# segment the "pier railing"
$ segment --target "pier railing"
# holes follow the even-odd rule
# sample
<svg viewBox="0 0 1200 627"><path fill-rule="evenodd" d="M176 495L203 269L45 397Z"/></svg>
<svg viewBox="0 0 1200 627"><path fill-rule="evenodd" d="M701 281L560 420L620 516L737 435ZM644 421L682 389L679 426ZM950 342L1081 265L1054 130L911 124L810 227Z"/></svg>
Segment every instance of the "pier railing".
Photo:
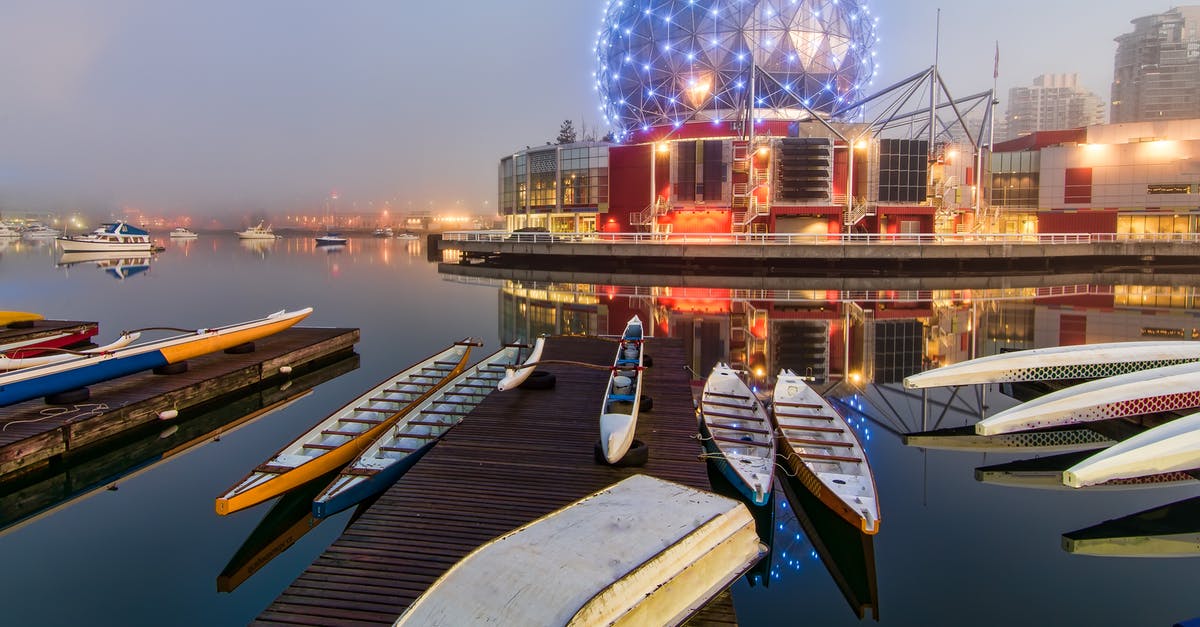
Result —
<svg viewBox="0 0 1200 627"><path fill-rule="evenodd" d="M532 243L661 244L816 245L919 245L940 246L994 244L1015 245L1082 244L1109 242L1165 242L1200 243L1200 233L1123 234L1101 233L1000 234L968 233L881 234L875 233L812 234L780 233L682 233L664 234L660 233L544 232L515 232L493 230L489 231L452 231L443 233L443 241Z"/></svg>

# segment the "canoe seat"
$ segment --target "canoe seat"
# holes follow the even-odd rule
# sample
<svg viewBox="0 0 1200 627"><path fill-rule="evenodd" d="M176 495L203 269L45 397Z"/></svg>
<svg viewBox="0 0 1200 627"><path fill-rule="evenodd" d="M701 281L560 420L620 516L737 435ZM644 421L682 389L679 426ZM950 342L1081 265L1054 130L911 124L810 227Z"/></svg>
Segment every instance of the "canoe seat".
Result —
<svg viewBox="0 0 1200 627"><path fill-rule="evenodd" d="M374 425L379 424L381 420L372 419L368 418L361 418L350 417L339 419L343 422L359 424L367 424Z"/></svg>
<svg viewBox="0 0 1200 627"><path fill-rule="evenodd" d="M835 417L824 414L806 414L782 412L776 411L775 413L776 417L789 418L810 419L828 421L833 421Z"/></svg>
<svg viewBox="0 0 1200 627"><path fill-rule="evenodd" d="M637 365L639 361L638 359L616 359L616 365Z"/></svg>
<svg viewBox="0 0 1200 627"><path fill-rule="evenodd" d="M404 432L400 432L395 434L394 433L394 438L406 438L428 440L438 439L441 434L419 434Z"/></svg>
<svg viewBox="0 0 1200 627"><path fill-rule="evenodd" d="M712 439L716 441L732 443L742 445L748 445L768 448L772 446L770 443L759 442L750 440L742 440L742 439L713 435Z"/></svg>
<svg viewBox="0 0 1200 627"><path fill-rule="evenodd" d="M712 429L719 429L768 435L772 432L770 430L748 427L729 425L717 423L710 423L707 425Z"/></svg>
<svg viewBox="0 0 1200 627"><path fill-rule="evenodd" d="M859 463L863 461L860 457L853 457L833 455L827 455L811 453L803 453L794 451L793 454L802 459L808 459L818 461L829 461L842 462Z"/></svg>
<svg viewBox="0 0 1200 627"><path fill-rule="evenodd" d="M379 450L387 452L406 453L412 453L420 449L418 448L403 447L387 446L380 446Z"/></svg>
<svg viewBox="0 0 1200 627"><path fill-rule="evenodd" d="M368 399L371 402L384 402L397 404L404 405L410 403L412 399L395 399L384 397L372 397Z"/></svg>
<svg viewBox="0 0 1200 627"><path fill-rule="evenodd" d="M725 418L741 420L746 420L758 422L764 422L761 417L754 415L741 415L710 411L704 411L703 414L707 417Z"/></svg>
<svg viewBox="0 0 1200 627"><path fill-rule="evenodd" d="M370 412L388 414L392 414L397 413L396 410L390 409L385 409L362 407L357 407L354 411L365 412Z"/></svg>
<svg viewBox="0 0 1200 627"><path fill-rule="evenodd" d="M365 432L351 431L346 431L330 429L321 431L321 435L332 435L339 436L356 437L361 435Z"/></svg>
<svg viewBox="0 0 1200 627"><path fill-rule="evenodd" d="M807 431L829 433L844 433L843 429L836 427L808 426L803 425L781 425L781 431Z"/></svg>
<svg viewBox="0 0 1200 627"><path fill-rule="evenodd" d="M459 365L459 362L455 361L435 361L433 362L435 365L450 366L455 367Z"/></svg>
<svg viewBox="0 0 1200 627"><path fill-rule="evenodd" d="M751 400L749 396L739 395L727 394L715 392L706 392L704 396L711 396L723 398L729 398L745 400Z"/></svg>
<svg viewBox="0 0 1200 627"><path fill-rule="evenodd" d="M325 450L336 450L340 446L336 445L321 444L313 443L303 444L304 448L309 448Z"/></svg>
<svg viewBox="0 0 1200 627"><path fill-rule="evenodd" d="M420 412L421 414L438 415L460 415L464 412L460 411L450 410L436 410L431 409Z"/></svg>
<svg viewBox="0 0 1200 627"><path fill-rule="evenodd" d="M780 401L775 402L775 406L780 407L788 407L810 409L820 409L824 407L824 405L807 403L795 403Z"/></svg>
<svg viewBox="0 0 1200 627"><path fill-rule="evenodd" d="M471 384L469 383L459 383L454 386L455 389L493 389L494 385Z"/></svg>
<svg viewBox="0 0 1200 627"><path fill-rule="evenodd" d="M618 401L633 402L635 398L634 395L628 395L610 394L608 398L611 401Z"/></svg>
<svg viewBox="0 0 1200 627"><path fill-rule="evenodd" d="M755 404L745 404L729 403L717 401L705 401L704 404L712 406L739 409L753 409Z"/></svg>
<svg viewBox="0 0 1200 627"><path fill-rule="evenodd" d="M786 439L790 444L808 445L822 447L833 447L852 448L854 444L847 442L832 440L821 440L787 437Z"/></svg>

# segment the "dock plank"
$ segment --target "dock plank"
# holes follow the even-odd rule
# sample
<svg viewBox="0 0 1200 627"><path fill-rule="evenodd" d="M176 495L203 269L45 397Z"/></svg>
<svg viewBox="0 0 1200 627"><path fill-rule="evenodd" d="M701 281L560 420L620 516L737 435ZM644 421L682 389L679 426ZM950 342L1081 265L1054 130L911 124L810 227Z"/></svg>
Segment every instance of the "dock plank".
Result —
<svg viewBox="0 0 1200 627"><path fill-rule="evenodd" d="M644 392L654 398L654 410L639 415L636 437L649 445L649 461L642 468L615 468L595 463L593 447L599 436L599 413L608 372L550 364L538 368L556 375L557 385L550 391L520 390L491 394L357 520L257 618L260 625L390 624L438 577L477 546L638 472L711 491L699 440L689 381L681 365L684 360L682 341L651 338L646 345L657 366L645 371ZM615 343L595 338L555 337L546 344L544 359L572 360L600 364L611 363ZM737 625L730 596L726 593L691 621L702 625Z"/></svg>

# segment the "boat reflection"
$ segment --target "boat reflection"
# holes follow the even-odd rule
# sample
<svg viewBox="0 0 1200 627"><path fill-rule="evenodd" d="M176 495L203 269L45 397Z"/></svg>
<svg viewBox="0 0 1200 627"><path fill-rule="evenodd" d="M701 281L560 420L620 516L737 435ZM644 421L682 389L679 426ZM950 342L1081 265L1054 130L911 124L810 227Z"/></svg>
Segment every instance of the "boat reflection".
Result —
<svg viewBox="0 0 1200 627"><path fill-rule="evenodd" d="M778 499L781 512L778 517L781 532L788 527L788 521L794 520L792 527L799 525L852 610L859 619L864 619L868 610L877 622L880 618L880 613L874 547L874 536L868 535L848 523L824 504L794 478L777 472L778 485L785 499Z"/></svg>
<svg viewBox="0 0 1200 627"><path fill-rule="evenodd" d="M313 387L357 368L359 359L356 353L296 376L280 386L271 386L242 395L201 414L189 417L186 413L169 423L158 423L95 451L85 451L54 466L34 471L8 482L0 483L0 535L5 534L137 475L162 463L230 433L286 406L311 392Z"/></svg>
<svg viewBox="0 0 1200 627"><path fill-rule="evenodd" d="M271 251L277 240L275 239L239 239L238 241L243 249L252 253L262 259L265 259Z"/></svg>
<svg viewBox="0 0 1200 627"><path fill-rule="evenodd" d="M740 492L717 468L715 464L706 463L706 469L710 485L713 491L723 496L739 501L745 505L754 519L757 533L762 544L768 548L768 552L752 567L745 574L746 581L752 586L769 587L773 550L773 537L775 526L775 504L773 499L765 506L758 506Z"/></svg>
<svg viewBox="0 0 1200 627"><path fill-rule="evenodd" d="M1075 554L1099 556L1160 558L1167 557L1195 557L1200 555L1200 496L1103 522L1090 527L1063 534L1062 546L1065 551Z"/></svg>
<svg viewBox="0 0 1200 627"><path fill-rule="evenodd" d="M120 281L149 270L154 255L146 254L132 254L128 252L63 252L56 266L60 268L68 268L75 265L93 263L105 273Z"/></svg>

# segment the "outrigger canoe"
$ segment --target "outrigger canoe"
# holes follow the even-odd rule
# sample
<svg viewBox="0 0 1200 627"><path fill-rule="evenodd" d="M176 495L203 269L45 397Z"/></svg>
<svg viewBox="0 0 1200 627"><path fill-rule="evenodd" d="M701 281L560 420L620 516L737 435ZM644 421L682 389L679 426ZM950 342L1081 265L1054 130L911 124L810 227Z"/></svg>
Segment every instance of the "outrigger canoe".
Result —
<svg viewBox="0 0 1200 627"><path fill-rule="evenodd" d="M801 483L828 507L842 518L867 534L876 534L879 529L880 516L877 487L864 450L854 431L840 414L804 380L791 371L785 369L778 377L774 391L773 411L777 426L780 456Z"/></svg>
<svg viewBox="0 0 1200 627"><path fill-rule="evenodd" d="M92 355L111 352L129 345L141 337L139 332L127 332L121 334L116 340L108 344L78 352L64 352L34 357L9 357L0 352L0 370L4 371L44 365L72 359L82 355ZM23 352L19 349L11 352L12 355L19 355ZM42 349L38 349L34 352L46 352Z"/></svg>
<svg viewBox="0 0 1200 627"><path fill-rule="evenodd" d="M643 382L643 327L640 318L635 315L628 321L619 343L601 408L600 425L600 445L605 459L612 465L624 457L632 444L641 401Z"/></svg>
<svg viewBox="0 0 1200 627"><path fill-rule="evenodd" d="M904 388L921 388L1015 382L1085 379L1112 376L1167 366L1200 361L1200 342L1186 341L1151 341L1147 342L1122 342L1045 348L1017 351L983 357L926 371L904 378Z"/></svg>
<svg viewBox="0 0 1200 627"><path fill-rule="evenodd" d="M1063 484L1075 488L1099 484L1118 479L1133 479L1154 475L1179 472L1200 468L1200 413L1195 413L1147 430L1094 455L1064 471L1062 475Z"/></svg>
<svg viewBox="0 0 1200 627"><path fill-rule="evenodd" d="M699 427L703 446L709 454L709 458L740 492L758 506L766 505L772 493L775 464L776 443L766 411L756 397L734 370L724 363L718 363L707 378L702 394L699 409Z"/></svg>
<svg viewBox="0 0 1200 627"><path fill-rule="evenodd" d="M1200 363L1187 363L1110 377L1073 386L1054 392L996 414L975 424L978 435L992 435L1032 429L1056 427L1158 412L1200 407Z"/></svg>
<svg viewBox="0 0 1200 627"><path fill-rule="evenodd" d="M424 400L369 446L336 477L311 503L312 513L319 518L331 516L387 488L410 468L448 431L456 425L493 391L506 368L518 362L521 345L508 345L452 379L435 394Z"/></svg>
<svg viewBox="0 0 1200 627"><path fill-rule="evenodd" d="M0 344L0 355L15 357L31 357L58 349L82 344L98 333L98 328L94 325L84 325L71 330L46 334L22 340Z"/></svg>
<svg viewBox="0 0 1200 627"><path fill-rule="evenodd" d="M13 371L0 376L0 407L31 399L52 395L142 371L179 362L254 341L291 327L310 314L312 309L306 308L292 312L280 311L259 319L223 327L209 328L160 340L134 345L108 352L76 356L71 359Z"/></svg>
<svg viewBox="0 0 1200 627"><path fill-rule="evenodd" d="M220 516L253 506L345 466L372 443L463 371L475 341L461 341L409 368L390 377L322 420L255 469L216 500L215 509Z"/></svg>
<svg viewBox="0 0 1200 627"><path fill-rule="evenodd" d="M755 531L754 520L745 505L733 499L643 475L635 475L482 545L449 569L406 609L394 625L414 625L680 625L750 568L766 552Z"/></svg>

